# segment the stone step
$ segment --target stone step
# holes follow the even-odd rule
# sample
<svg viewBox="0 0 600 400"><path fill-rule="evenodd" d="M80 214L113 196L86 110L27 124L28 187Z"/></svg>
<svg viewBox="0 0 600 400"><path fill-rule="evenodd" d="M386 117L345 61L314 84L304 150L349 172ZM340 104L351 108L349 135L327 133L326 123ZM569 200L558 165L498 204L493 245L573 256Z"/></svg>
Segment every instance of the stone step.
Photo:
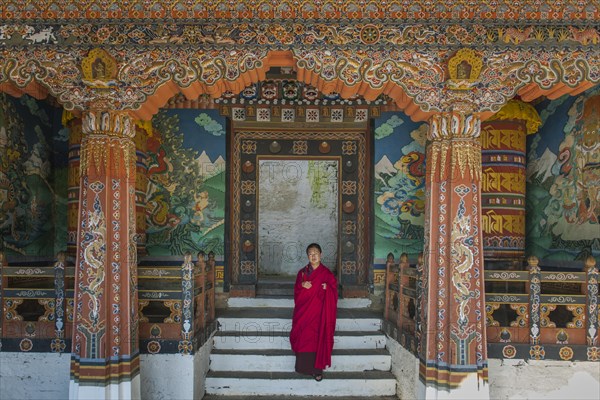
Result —
<svg viewBox="0 0 600 400"><path fill-rule="evenodd" d="M275 331L270 331L266 329L262 331L253 330L243 331L218 331L213 338L213 348L220 350L284 350L290 350L289 332ZM336 331L334 338L334 349L381 349L385 348L386 342L386 337L381 331Z"/></svg>
<svg viewBox="0 0 600 400"><path fill-rule="evenodd" d="M239 332L243 334L249 333L279 331L285 331L289 332L291 328L293 310L289 308L230 308L226 309L219 309L217 313L219 325L219 330ZM381 328L381 313L363 309L338 309L337 316L336 331L379 331Z"/></svg>
<svg viewBox="0 0 600 400"><path fill-rule="evenodd" d="M282 396L252 396L251 400L315 400L316 397L319 400L398 400L398 396L332 396L324 397L319 395L313 396L304 396L284 395ZM205 395L201 400L249 400L248 396L236 396L214 395Z"/></svg>
<svg viewBox="0 0 600 400"><path fill-rule="evenodd" d="M263 283L259 281L256 287L256 297L269 296L285 296L293 299L294 287L294 281L289 282L267 283Z"/></svg>
<svg viewBox="0 0 600 400"><path fill-rule="evenodd" d="M228 307L233 308L293 308L294 306L293 296L286 295L286 293L269 295L266 294L260 295L255 298L240 298L234 297L227 300ZM361 309L368 308L372 303L370 299L360 298L349 298L347 299L338 299L338 309L344 309L348 308L355 309Z"/></svg>
<svg viewBox="0 0 600 400"><path fill-rule="evenodd" d="M224 350L214 349L210 356L210 369L214 371L224 371L241 370L245 371L294 372L295 368L295 354L290 350ZM368 370L389 371L391 367L391 357L388 351L384 349L346 349L340 350L334 349L332 356L332 366L326 371L337 372L356 372Z"/></svg>
<svg viewBox="0 0 600 400"><path fill-rule="evenodd" d="M292 394L296 396L353 396L357 397L368 396L394 396L396 392L396 379L390 372L374 371L352 372L324 372L324 378L320 383L309 377L292 372L254 372L232 371L225 372L209 371L205 383L207 395L250 396L282 396Z"/></svg>

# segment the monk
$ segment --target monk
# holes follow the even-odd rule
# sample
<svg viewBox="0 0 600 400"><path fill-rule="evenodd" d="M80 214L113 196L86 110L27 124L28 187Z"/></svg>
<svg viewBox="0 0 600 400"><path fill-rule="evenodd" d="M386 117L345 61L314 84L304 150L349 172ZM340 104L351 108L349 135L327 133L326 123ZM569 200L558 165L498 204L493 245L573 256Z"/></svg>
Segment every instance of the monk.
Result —
<svg viewBox="0 0 600 400"><path fill-rule="evenodd" d="M321 263L322 249L317 243L311 243L306 250L309 263L298 272L294 289L294 302L295 306L290 337L291 346L296 355L296 371L302 374L310 375L317 381L321 381L323 377L322 373L324 369L331 365L331 355L333 347L336 321L338 292L337 287L337 281L333 273Z"/></svg>

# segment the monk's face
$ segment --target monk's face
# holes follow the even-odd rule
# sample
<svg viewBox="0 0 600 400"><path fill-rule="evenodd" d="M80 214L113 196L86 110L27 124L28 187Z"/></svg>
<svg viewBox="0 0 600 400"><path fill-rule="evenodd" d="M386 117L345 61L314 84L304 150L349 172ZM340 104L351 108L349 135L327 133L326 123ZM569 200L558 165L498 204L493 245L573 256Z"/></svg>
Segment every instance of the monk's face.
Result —
<svg viewBox="0 0 600 400"><path fill-rule="evenodd" d="M321 254L319 250L315 248L310 248L307 253L310 264L314 267L319 266L321 261Z"/></svg>

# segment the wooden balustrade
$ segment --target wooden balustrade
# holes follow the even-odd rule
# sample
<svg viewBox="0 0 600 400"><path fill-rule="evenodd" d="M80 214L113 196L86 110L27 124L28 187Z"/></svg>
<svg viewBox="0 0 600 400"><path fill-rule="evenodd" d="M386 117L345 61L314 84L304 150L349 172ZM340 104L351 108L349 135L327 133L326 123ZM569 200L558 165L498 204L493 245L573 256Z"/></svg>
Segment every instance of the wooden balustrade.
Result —
<svg viewBox="0 0 600 400"><path fill-rule="evenodd" d="M414 352L416 351L417 303L417 296L419 276L419 264L415 265L411 265L408 260L408 255L404 253L401 255L400 262L396 265L392 252L387 256L386 266L384 320L384 330L402 344ZM422 256L418 259L422 264Z"/></svg>
<svg viewBox="0 0 600 400"><path fill-rule="evenodd" d="M141 261L138 266L138 296L140 351L144 353L179 353L188 354L194 351L206 341L215 330L215 302L214 298L215 276L215 254L209 253L208 260L202 251L196 264L191 263L191 255L184 263L168 261ZM70 352L73 325L74 267L66 258L64 253L59 253L55 261L20 262L9 265L0 251L0 337L3 351ZM191 327L186 331L187 324L182 312L187 306L192 317L187 320ZM189 280L185 280L186 269L190 271Z"/></svg>
<svg viewBox="0 0 600 400"><path fill-rule="evenodd" d="M571 360L600 360L600 353L598 293L598 271L594 258L588 257L583 272L563 271L544 271L536 257L529 257L527 270L485 270L486 325L488 353L491 358L511 358ZM406 256L402 255L399 263L395 264L393 255L389 253L386 265L384 328L387 333L408 349L416 353L415 339L420 335L419 328L420 315L418 298L421 287L422 256L415 268L410 265Z"/></svg>
<svg viewBox="0 0 600 400"><path fill-rule="evenodd" d="M68 265L64 253L59 253L53 264L51 260L21 263L9 265L4 256L0 254L0 302L1 306L0 317L0 337L2 341L2 351L64 352L70 350L70 339L72 332L74 266Z"/></svg>

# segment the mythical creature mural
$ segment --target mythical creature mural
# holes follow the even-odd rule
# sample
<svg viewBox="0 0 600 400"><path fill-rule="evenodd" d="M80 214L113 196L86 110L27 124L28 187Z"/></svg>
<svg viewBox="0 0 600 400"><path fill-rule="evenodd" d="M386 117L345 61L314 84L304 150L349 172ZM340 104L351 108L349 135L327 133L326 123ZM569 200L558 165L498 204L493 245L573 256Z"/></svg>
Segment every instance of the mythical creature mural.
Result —
<svg viewBox="0 0 600 400"><path fill-rule="evenodd" d="M67 138L60 123L60 110L26 95L18 99L0 93L0 228L2 239L1 249L10 254L28 256L54 256L57 252L66 249L67 151Z"/></svg>
<svg viewBox="0 0 600 400"><path fill-rule="evenodd" d="M423 248L423 234L425 199L425 143L428 124L416 124L403 114L393 113L385 113L375 122L375 155L376 161L374 178L375 200L375 258L384 258L392 251L397 259L401 253L407 252L411 258L416 258Z"/></svg>
<svg viewBox="0 0 600 400"><path fill-rule="evenodd" d="M534 135L528 144L527 191L527 251L531 254L545 259L560 260L581 260L591 255L600 256L600 114L600 90L596 88L583 93L577 97L563 97L551 102L546 101L537 105L544 124L538 134Z"/></svg>
<svg viewBox="0 0 600 400"><path fill-rule="evenodd" d="M150 256L173 255L182 255L186 251L196 252L200 250L222 255L224 250L225 166L225 123L223 118L213 111L179 110L162 111L153 118L153 134L148 140L148 156L147 161L149 182L146 196L147 202L147 251Z"/></svg>

